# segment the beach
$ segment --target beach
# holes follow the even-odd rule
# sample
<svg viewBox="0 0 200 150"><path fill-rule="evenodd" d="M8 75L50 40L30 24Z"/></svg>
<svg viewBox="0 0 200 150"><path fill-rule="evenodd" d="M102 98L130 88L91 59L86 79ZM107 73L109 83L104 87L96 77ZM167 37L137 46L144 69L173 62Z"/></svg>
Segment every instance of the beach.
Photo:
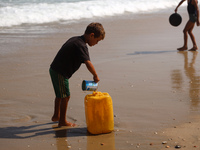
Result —
<svg viewBox="0 0 200 150"><path fill-rule="evenodd" d="M103 18L85 19L69 24L56 24L56 23L40 25L32 27L24 25L11 32L5 32L0 34L1 47L4 51L0 53L0 109L1 107L0 116L1 120L0 125L0 150L34 150L38 149L59 150L64 150L68 149L77 150L132 150L136 149L147 150L153 150L174 149L177 144L183 149L188 150L200 148L200 137L199 133L200 115L199 117L200 108L199 104L200 100L199 94L200 86L200 68L198 64L200 58L198 51L194 52L190 51L179 52L175 49L182 46L183 42L183 35L182 31L188 18L186 8L179 9L184 21L179 27L172 27L169 23L168 19L173 10L167 10L148 14L128 15ZM84 92L81 88L81 84L83 80L92 80L92 76L89 72L84 64L81 67L70 79L69 83L70 87L71 97L68 108L67 119L72 122L76 123L78 127L72 128L64 127L58 128L57 123L51 122L53 111L55 97L49 73L49 67L57 52L67 39L73 36L82 35L87 25L93 21L102 23L106 32L106 38L95 46L89 48L91 60L96 69L100 79L98 91L109 93L113 100L114 118L114 130L112 133L93 136L88 133L85 118L84 97L92 92ZM194 32L198 46L200 46L200 32L199 28L195 26ZM190 49L192 47L190 39L188 39Z"/></svg>

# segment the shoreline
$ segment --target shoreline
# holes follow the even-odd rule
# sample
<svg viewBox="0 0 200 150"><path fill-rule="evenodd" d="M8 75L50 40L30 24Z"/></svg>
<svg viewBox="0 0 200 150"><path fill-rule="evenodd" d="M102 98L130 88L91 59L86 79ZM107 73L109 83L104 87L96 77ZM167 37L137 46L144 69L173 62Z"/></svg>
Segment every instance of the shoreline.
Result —
<svg viewBox="0 0 200 150"><path fill-rule="evenodd" d="M53 110L54 93L48 73L49 66L58 50L67 39L72 36L80 35L91 20L69 25L59 32L22 34L14 33L9 33L8 36L0 35L0 39L4 39L5 41L2 48L13 53L5 53L0 55L1 70L0 87L0 106L2 111L0 113L2 120L0 124L1 142L3 150L12 149L19 149L23 150L28 148L33 149L39 148L57 150L61 150L67 147L69 149L85 149L89 150L102 148L111 150L120 149L143 149L147 150L156 149L166 149L162 142L172 138L168 143L171 149L174 145L174 142L178 142L182 145L188 147L195 143L194 146L199 144L198 140L188 137L189 140L184 140L189 144L182 144L177 138L178 133L188 132L187 128L194 129L193 134L197 134L199 119L191 117L199 113L199 98L195 98L194 89L197 94L199 88L198 73L198 65L194 60L198 60L200 56L197 52L177 52L175 48L182 44L182 30L187 19L187 15L184 12L184 20L180 27L176 28L170 26L168 22L168 13L154 13L152 14L135 16L129 19L126 18L106 20L100 19L106 31L106 38L97 45L89 48L91 59L101 79L98 90L102 92L107 92L112 96L115 119L115 131L110 134L95 136L88 135L86 127L83 102L85 95L90 93L81 91L81 83L83 79L91 79L92 77L83 64L70 80L71 98L67 115L67 119L80 125L78 128L57 128L57 124L50 121ZM195 26L195 36L197 39L199 32ZM180 140L184 138L187 139L186 135L181 135ZM194 84L189 82L193 79ZM101 143L106 143L102 147Z"/></svg>

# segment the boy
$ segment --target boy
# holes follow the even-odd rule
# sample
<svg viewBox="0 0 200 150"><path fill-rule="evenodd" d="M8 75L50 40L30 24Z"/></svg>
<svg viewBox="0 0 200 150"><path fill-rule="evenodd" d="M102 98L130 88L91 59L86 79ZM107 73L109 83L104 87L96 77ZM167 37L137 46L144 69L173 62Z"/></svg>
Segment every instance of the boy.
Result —
<svg viewBox="0 0 200 150"><path fill-rule="evenodd" d="M199 26L200 24L199 19L199 15L198 0L187 0L188 4L187 8L189 16L189 21L187 22L185 27L183 31L184 35L184 43L183 47L177 49L177 50L182 51L186 50L188 49L187 44L188 35L186 34L189 34L193 44L193 46L190 50L190 51L194 51L198 50L197 44L196 43L195 38L192 32L192 31L194 27L196 21L197 26ZM176 6L175 12L177 12L178 8L185 0L181 0L177 7Z"/></svg>
<svg viewBox="0 0 200 150"><path fill-rule="evenodd" d="M70 98L69 82L68 81L71 76L78 70L82 63L86 63L85 64L93 76L93 78L96 83L100 81L100 80L97 74L93 65L90 60L88 49L86 43L90 46L92 46L96 45L99 41L103 40L105 36L105 32L103 26L99 23L92 23L87 26L84 35L70 38L61 48L58 52L51 65L49 70L54 89L56 95L55 102L54 113L52 117L52 121L59 121L58 127L59 126L69 126L73 127L77 125L72 123L66 120L66 114L67 110L68 102Z"/></svg>

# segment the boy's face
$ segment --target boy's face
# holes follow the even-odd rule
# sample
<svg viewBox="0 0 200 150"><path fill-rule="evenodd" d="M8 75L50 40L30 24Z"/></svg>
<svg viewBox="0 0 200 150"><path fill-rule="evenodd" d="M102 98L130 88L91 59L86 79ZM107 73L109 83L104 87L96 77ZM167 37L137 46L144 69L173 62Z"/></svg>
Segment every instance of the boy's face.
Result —
<svg viewBox="0 0 200 150"><path fill-rule="evenodd" d="M94 33L91 33L89 37L88 44L89 46L93 46L97 44L98 44L98 42L102 40L102 37L101 36L97 38L94 37Z"/></svg>

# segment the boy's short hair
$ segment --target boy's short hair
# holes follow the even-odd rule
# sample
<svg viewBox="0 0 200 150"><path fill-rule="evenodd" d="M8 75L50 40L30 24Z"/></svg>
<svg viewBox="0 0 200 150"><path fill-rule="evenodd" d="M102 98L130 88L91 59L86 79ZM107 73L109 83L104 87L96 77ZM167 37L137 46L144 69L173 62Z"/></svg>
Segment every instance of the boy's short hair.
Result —
<svg viewBox="0 0 200 150"><path fill-rule="evenodd" d="M101 36L102 37L102 41L103 40L105 36L105 32L103 27L102 24L95 22L91 23L90 23L87 27L85 31L85 34L89 34L94 33L94 37L97 38Z"/></svg>

